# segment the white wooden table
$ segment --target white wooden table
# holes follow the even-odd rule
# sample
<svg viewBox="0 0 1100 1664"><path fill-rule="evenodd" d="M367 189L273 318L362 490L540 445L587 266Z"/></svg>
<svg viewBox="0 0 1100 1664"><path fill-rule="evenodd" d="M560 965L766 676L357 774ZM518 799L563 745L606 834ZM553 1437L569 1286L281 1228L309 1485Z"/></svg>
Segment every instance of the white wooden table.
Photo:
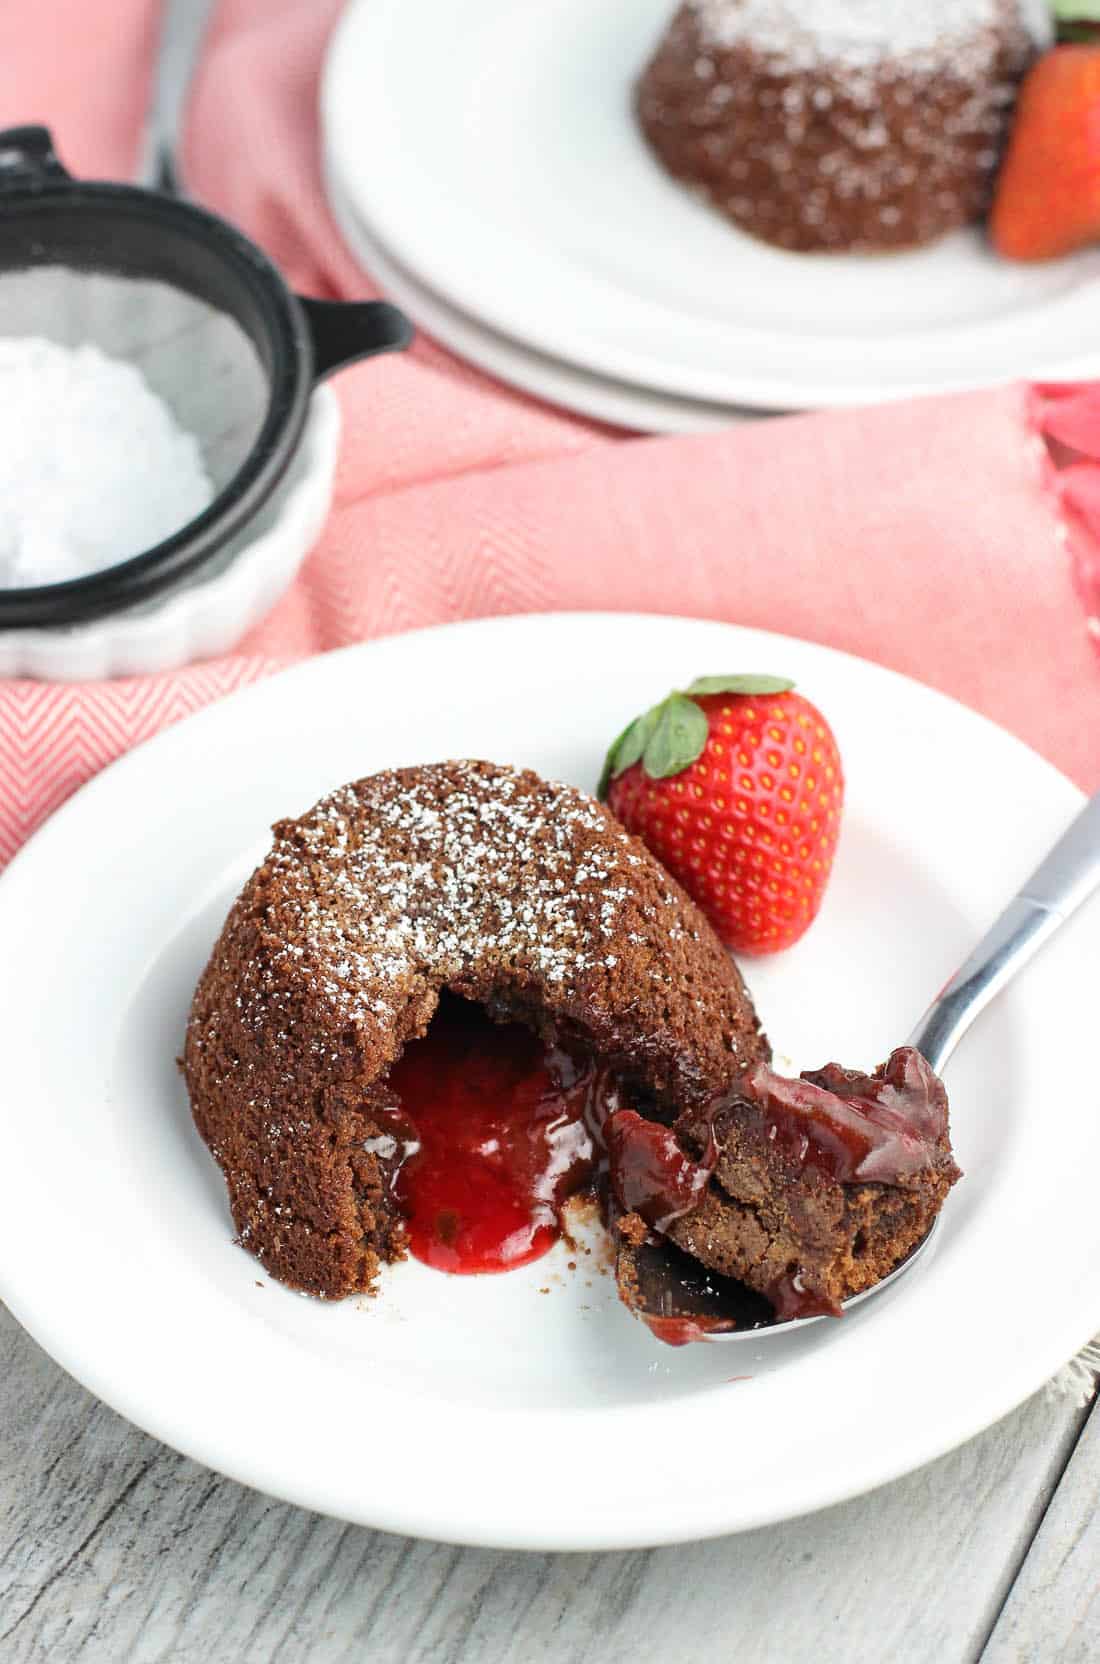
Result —
<svg viewBox="0 0 1100 1664"><path fill-rule="evenodd" d="M979 1659L994 1664L1096 1664L1100 1650L1100 1417L1040 1395L962 1450L872 1496L784 1526L683 1548L601 1555L524 1555L448 1548L353 1528L249 1492L163 1447L107 1410L63 1373L0 1308L0 1661L105 1664L353 1664L753 1664L946 1664Z"/></svg>

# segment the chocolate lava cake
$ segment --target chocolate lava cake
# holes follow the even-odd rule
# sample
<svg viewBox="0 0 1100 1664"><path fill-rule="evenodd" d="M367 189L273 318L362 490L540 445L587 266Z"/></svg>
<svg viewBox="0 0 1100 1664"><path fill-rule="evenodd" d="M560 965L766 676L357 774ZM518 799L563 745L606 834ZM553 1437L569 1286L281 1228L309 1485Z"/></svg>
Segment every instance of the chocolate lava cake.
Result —
<svg viewBox="0 0 1100 1664"><path fill-rule="evenodd" d="M688 0L680 8L637 86L636 105L641 128L659 159L674 176L701 191L741 229L791 251L884 251L918 247L986 213L1020 81L1040 49L1052 40L1047 0Z"/></svg>
<svg viewBox="0 0 1100 1664"><path fill-rule="evenodd" d="M444 989L481 1004L498 1020L518 1019L592 1056L633 1094L671 1115L702 1106L769 1054L740 975L699 911L651 855L597 801L571 787L483 762L450 762L378 774L336 791L300 819L276 825L274 846L234 905L194 996L183 1066L198 1129L222 1168L240 1241L284 1284L332 1299L372 1287L381 1264L403 1256L406 1235L390 1182L403 1153L395 1141L387 1074L410 1041L425 1034Z"/></svg>
<svg viewBox="0 0 1100 1664"><path fill-rule="evenodd" d="M589 1176L600 1167L618 1244L622 1298L668 1339L640 1291L639 1266L669 1253L719 1281L735 1277L783 1315L839 1310L839 1302L889 1271L925 1233L954 1178L943 1087L915 1052L901 1050L872 1078L831 1067L793 1083L777 1076L742 978L701 913L649 852L602 805L577 789L490 763L459 761L381 773L333 792L301 818L278 823L271 852L235 901L194 997L182 1061L196 1125L224 1173L239 1239L280 1282L328 1299L374 1288L382 1264L402 1258L410 1245L401 1187L421 1147L398 1088L438 1009L445 1039L464 1001L484 1008L472 1045L518 1022L564 1059ZM476 1060L459 1028L460 1077L477 1097ZM421 1052L416 1073L432 1095L435 1065ZM442 1115L444 1168L452 1156L447 1112Z"/></svg>

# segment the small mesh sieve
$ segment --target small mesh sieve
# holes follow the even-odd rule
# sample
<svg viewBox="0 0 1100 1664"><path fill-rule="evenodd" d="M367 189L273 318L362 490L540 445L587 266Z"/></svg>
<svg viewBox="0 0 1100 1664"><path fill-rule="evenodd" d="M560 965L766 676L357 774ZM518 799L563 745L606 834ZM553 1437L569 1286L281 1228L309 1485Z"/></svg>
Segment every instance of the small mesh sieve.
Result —
<svg viewBox="0 0 1100 1664"><path fill-rule="evenodd" d="M143 600L210 560L259 509L284 475L301 437L311 392L320 379L358 359L408 346L413 332L403 315L388 302L329 303L296 296L260 249L217 216L181 200L127 185L73 180L59 161L46 128L24 127L0 131L0 336L40 336L69 347L87 343L134 365L198 443L216 494L208 509L156 546L93 574L43 586L0 589L0 629L76 622Z"/></svg>

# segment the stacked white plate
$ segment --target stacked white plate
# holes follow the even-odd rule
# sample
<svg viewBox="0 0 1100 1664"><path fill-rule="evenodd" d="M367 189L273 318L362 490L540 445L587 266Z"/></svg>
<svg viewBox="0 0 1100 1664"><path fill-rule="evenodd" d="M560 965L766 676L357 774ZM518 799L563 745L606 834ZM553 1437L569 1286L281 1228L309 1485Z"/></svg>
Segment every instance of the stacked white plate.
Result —
<svg viewBox="0 0 1100 1664"><path fill-rule="evenodd" d="M1033 268L998 261L977 231L959 233L924 251L885 258L786 255L744 236L661 171L641 137L632 112L632 85L676 6L673 0L543 0L536 7L507 0L352 0L332 42L321 95L325 161L332 203L350 249L424 330L501 378L566 406L625 425L657 431L717 427L750 412L846 405L987 385L1018 377L1061 379L1100 375L1100 347L1093 324L1100 290L1100 251Z"/></svg>

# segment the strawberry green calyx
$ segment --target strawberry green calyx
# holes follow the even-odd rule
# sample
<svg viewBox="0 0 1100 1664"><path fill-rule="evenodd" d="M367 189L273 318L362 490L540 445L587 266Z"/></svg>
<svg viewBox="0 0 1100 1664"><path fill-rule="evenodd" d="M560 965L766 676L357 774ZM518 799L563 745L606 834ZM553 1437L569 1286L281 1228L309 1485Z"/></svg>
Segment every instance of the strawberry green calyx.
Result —
<svg viewBox="0 0 1100 1664"><path fill-rule="evenodd" d="M646 743L641 760L643 769L652 779L664 779L679 773L697 759L705 747L709 731L706 715L696 702L682 693L674 692L657 708L656 721ZM617 760L612 773L621 772Z"/></svg>
<svg viewBox="0 0 1100 1664"><path fill-rule="evenodd" d="M761 697L788 692L794 685L791 680L773 676L749 675L708 676L696 679L685 692L673 691L667 698L634 720L613 743L608 752L596 794L605 800L611 781L639 762L651 779L661 780L678 774L695 762L705 748L709 733L708 719L697 700L705 696L724 693Z"/></svg>
<svg viewBox="0 0 1100 1664"><path fill-rule="evenodd" d="M790 679L763 674L741 674L743 675L709 676L696 679L685 692L692 697L726 693L761 697L780 694L792 690L796 684Z"/></svg>
<svg viewBox="0 0 1100 1664"><path fill-rule="evenodd" d="M1100 43L1100 0L1053 0L1053 11L1056 22L1058 40L1067 43Z"/></svg>

